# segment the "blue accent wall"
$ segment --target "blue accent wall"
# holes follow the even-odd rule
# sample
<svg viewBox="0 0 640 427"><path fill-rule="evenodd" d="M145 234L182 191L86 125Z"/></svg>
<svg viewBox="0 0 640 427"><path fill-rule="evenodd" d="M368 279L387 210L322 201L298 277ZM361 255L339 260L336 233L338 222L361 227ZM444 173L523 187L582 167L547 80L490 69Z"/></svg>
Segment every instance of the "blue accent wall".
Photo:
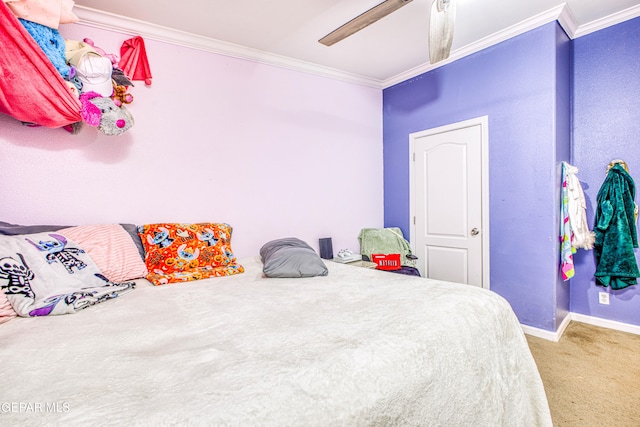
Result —
<svg viewBox="0 0 640 427"><path fill-rule="evenodd" d="M564 31L557 25L556 30L556 116L555 124L556 128L556 163L557 167L556 176L556 201L558 199L557 224L561 224L563 220L560 216L561 182L562 161L569 161L571 157L572 89L572 73L573 69L572 54L572 43ZM557 275L558 279L556 289L556 330L570 311L570 283L561 281L560 262L560 255L557 262L558 270ZM556 252L560 254L560 240L558 239Z"/></svg>
<svg viewBox="0 0 640 427"><path fill-rule="evenodd" d="M592 228L596 208L597 193L605 178L606 166L611 160L619 158L626 161L637 186L640 181L640 17L573 40L574 63L573 161L579 170L578 175L583 187L587 201L587 218ZM571 281L571 311L582 314L640 326L640 289L637 285L621 290L614 291L594 285L595 262L593 252L579 250L575 257L576 274ZM601 305L598 301L598 292L610 292L610 305Z"/></svg>
<svg viewBox="0 0 640 427"><path fill-rule="evenodd" d="M554 332L560 316L565 316L569 306L569 292L561 290L558 274L559 186L559 162L570 159L570 77L571 53L569 40L555 21L469 56L383 90L383 134L385 227L398 226L406 236L410 237L409 186L409 134L415 132L486 115L489 119L490 248L490 287L510 302L521 323Z"/></svg>

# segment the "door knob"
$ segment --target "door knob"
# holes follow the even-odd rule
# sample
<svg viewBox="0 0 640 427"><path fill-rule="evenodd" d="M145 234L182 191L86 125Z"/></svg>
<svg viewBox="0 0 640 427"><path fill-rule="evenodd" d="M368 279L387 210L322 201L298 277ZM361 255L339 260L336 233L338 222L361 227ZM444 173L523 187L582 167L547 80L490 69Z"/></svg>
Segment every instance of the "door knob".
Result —
<svg viewBox="0 0 640 427"><path fill-rule="evenodd" d="M474 236L478 235L479 233L479 229L477 228L473 228L471 231L471 235Z"/></svg>

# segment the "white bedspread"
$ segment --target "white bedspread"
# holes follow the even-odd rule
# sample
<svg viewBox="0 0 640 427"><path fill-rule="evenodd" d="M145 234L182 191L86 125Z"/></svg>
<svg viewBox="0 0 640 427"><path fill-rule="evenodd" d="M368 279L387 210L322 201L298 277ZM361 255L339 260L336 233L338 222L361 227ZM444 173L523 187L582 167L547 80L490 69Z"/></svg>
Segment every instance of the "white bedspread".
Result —
<svg viewBox="0 0 640 427"><path fill-rule="evenodd" d="M425 426L551 426L551 419L541 380L516 317L506 301L494 293L476 288L328 262L329 276L303 279L263 279L258 258L240 260L247 273L195 282L154 287L144 281L130 294L71 316L15 319L0 326L0 425L143 425L328 426L406 425Z"/></svg>

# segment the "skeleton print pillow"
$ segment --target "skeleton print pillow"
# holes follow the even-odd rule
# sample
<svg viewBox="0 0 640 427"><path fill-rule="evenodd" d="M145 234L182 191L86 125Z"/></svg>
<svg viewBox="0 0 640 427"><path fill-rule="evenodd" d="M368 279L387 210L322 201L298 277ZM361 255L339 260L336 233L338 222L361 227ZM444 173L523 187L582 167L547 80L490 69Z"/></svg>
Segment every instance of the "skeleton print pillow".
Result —
<svg viewBox="0 0 640 427"><path fill-rule="evenodd" d="M72 313L112 298L134 289L134 282L120 283L112 283L105 278L88 255L72 241L61 234L44 232L28 235L0 236L0 287L18 315L26 317L53 315Z"/></svg>

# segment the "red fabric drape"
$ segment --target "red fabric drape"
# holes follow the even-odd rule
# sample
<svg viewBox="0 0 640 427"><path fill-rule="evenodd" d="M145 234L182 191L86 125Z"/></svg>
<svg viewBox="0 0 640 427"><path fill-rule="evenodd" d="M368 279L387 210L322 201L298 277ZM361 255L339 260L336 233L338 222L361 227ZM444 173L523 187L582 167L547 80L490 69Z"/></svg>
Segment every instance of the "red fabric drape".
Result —
<svg viewBox="0 0 640 427"><path fill-rule="evenodd" d="M132 80L143 80L147 86L152 84L152 76L146 52L146 48L142 37L137 36L123 42L120 51L121 58L119 62L120 69Z"/></svg>
<svg viewBox="0 0 640 427"><path fill-rule="evenodd" d="M81 121L80 111L81 105L46 55L4 3L0 0L0 112L24 122L29 122L48 127L55 128Z"/></svg>

